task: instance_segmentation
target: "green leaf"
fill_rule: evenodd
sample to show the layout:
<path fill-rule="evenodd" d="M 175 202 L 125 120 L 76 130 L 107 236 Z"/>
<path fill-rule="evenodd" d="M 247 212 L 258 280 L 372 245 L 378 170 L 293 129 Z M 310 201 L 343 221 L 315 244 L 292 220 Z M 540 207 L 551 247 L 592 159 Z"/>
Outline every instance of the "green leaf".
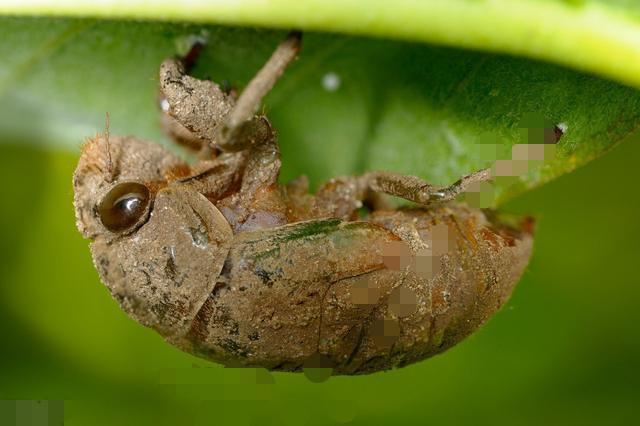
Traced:
<path fill-rule="evenodd" d="M 91 0 L 5 0 L 0 6 L 0 13 L 118 18 L 134 18 L 251 25 L 274 27 L 290 27 L 414 40 L 500 52 L 507 52 L 552 61 L 603 74 L 636 85 L 640 85 L 640 5 L 634 0 L 332 0 L 192 0 L 187 3 L 171 0 L 103 0 L 99 2 Z"/>
<path fill-rule="evenodd" d="M 545 148 L 545 161 L 522 161 L 519 178 L 497 178 L 496 199 L 501 202 L 564 173 L 602 154 L 634 131 L 640 121 L 640 95 L 634 89 L 557 66 L 526 59 L 404 42 L 307 32 L 299 59 L 288 71 L 264 104 L 279 134 L 283 155 L 283 181 L 305 173 L 315 184 L 334 175 L 359 173 L 372 169 L 383 169 L 418 175 L 434 183 L 449 184 L 462 175 L 491 165 L 494 159 L 510 160 L 512 144 L 543 142 L 542 127 L 566 126 L 567 131 L 556 146 Z M 206 25 L 39 18 L 0 18 L 3 36 L 0 40 L 0 140 L 19 139 L 52 146 L 63 146 L 77 152 L 82 139 L 103 131 L 105 111 L 111 112 L 111 133 L 131 134 L 169 144 L 158 129 L 157 94 L 157 68 L 162 59 L 183 50 L 193 37 L 206 37 L 209 43 L 194 74 L 243 87 L 285 34 L 279 31 L 231 28 Z M 489 206 L 494 200 L 486 197 L 474 202 Z"/>

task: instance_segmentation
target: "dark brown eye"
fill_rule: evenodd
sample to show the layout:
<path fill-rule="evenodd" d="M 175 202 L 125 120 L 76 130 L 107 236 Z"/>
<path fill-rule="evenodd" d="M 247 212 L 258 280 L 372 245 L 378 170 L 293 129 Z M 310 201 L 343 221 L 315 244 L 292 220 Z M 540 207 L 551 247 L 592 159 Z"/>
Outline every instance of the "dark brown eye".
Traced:
<path fill-rule="evenodd" d="M 149 199 L 149 190 L 145 185 L 134 182 L 125 182 L 117 185 L 110 190 L 103 198 L 98 207 L 98 211 L 101 222 L 107 229 L 113 232 L 118 232 L 123 231 L 136 224 L 145 212 Z"/>

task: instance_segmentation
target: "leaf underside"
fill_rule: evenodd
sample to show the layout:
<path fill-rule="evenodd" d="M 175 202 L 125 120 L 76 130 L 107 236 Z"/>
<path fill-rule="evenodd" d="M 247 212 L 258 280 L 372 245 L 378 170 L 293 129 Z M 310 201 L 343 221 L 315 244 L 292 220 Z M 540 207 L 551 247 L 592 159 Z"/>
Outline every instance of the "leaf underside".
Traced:
<path fill-rule="evenodd" d="M 417 175 L 437 184 L 449 184 L 464 174 L 491 165 L 494 159 L 511 159 L 510 145 L 522 143 L 542 143 L 540 127 L 560 125 L 567 128 L 556 147 L 555 158 L 547 154 L 545 162 L 531 162 L 521 177 L 497 179 L 496 192 L 498 203 L 562 174 L 602 154 L 636 130 L 640 115 L 640 95 L 632 88 L 557 66 L 527 59 L 405 42 L 306 32 L 302 53 L 265 101 L 265 108 L 279 134 L 283 158 L 283 181 L 305 173 L 314 184 L 333 176 L 382 169 Z M 18 139 L 77 150 L 83 139 L 103 130 L 105 112 L 110 112 L 112 134 L 131 134 L 169 144 L 159 130 L 157 103 L 157 68 L 162 59 L 182 50 L 194 36 L 208 38 L 208 46 L 193 73 L 242 88 L 284 35 L 282 31 L 224 27 L 207 25 L 63 19 L 2 18 L 0 24 L 5 36 L 0 39 L 0 117 L 0 140 Z"/>

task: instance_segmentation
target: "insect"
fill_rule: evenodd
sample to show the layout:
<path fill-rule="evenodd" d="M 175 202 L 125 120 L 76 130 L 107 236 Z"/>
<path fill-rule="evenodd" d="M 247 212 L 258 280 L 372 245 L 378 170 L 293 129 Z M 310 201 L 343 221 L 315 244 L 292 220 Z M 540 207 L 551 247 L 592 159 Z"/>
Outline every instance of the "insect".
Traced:
<path fill-rule="evenodd" d="M 158 145 L 132 137 L 109 136 L 108 130 L 85 143 L 73 178 L 75 211 L 78 229 L 90 242 L 92 257 L 101 278 L 124 311 L 140 323 L 157 331 L 169 342 L 186 351 L 228 366 L 253 366 L 282 371 L 300 371 L 306 367 L 331 367 L 334 374 L 364 374 L 410 364 L 446 350 L 477 329 L 506 301 L 527 264 L 532 246 L 532 228 L 529 223 L 505 224 L 493 212 L 472 208 L 455 200 L 460 193 L 491 177 L 488 169 L 471 174 L 447 187 L 434 186 L 416 177 L 387 172 L 374 172 L 331 179 L 310 195 L 305 177 L 286 184 L 277 183 L 281 163 L 275 132 L 265 115 L 255 113 L 264 97 L 300 51 L 301 35 L 292 31 L 239 96 L 210 81 L 197 79 L 187 74 L 195 55 L 163 61 L 159 74 L 164 129 L 179 143 L 199 152 L 200 159 L 192 165 Z M 394 208 L 387 206 L 381 192 L 415 202 L 414 207 Z"/>

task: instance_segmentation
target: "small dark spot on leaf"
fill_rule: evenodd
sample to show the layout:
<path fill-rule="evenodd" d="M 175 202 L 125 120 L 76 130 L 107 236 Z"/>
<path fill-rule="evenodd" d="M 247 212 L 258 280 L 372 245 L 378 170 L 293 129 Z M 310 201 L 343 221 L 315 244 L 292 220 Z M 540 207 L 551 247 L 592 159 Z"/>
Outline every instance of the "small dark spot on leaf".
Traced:
<path fill-rule="evenodd" d="M 558 143 L 565 133 L 566 129 L 566 125 L 565 125 L 561 123 L 554 126 L 552 130 L 553 130 L 553 133 L 551 137 L 546 140 L 545 139 L 545 143 L 555 144 Z"/>

